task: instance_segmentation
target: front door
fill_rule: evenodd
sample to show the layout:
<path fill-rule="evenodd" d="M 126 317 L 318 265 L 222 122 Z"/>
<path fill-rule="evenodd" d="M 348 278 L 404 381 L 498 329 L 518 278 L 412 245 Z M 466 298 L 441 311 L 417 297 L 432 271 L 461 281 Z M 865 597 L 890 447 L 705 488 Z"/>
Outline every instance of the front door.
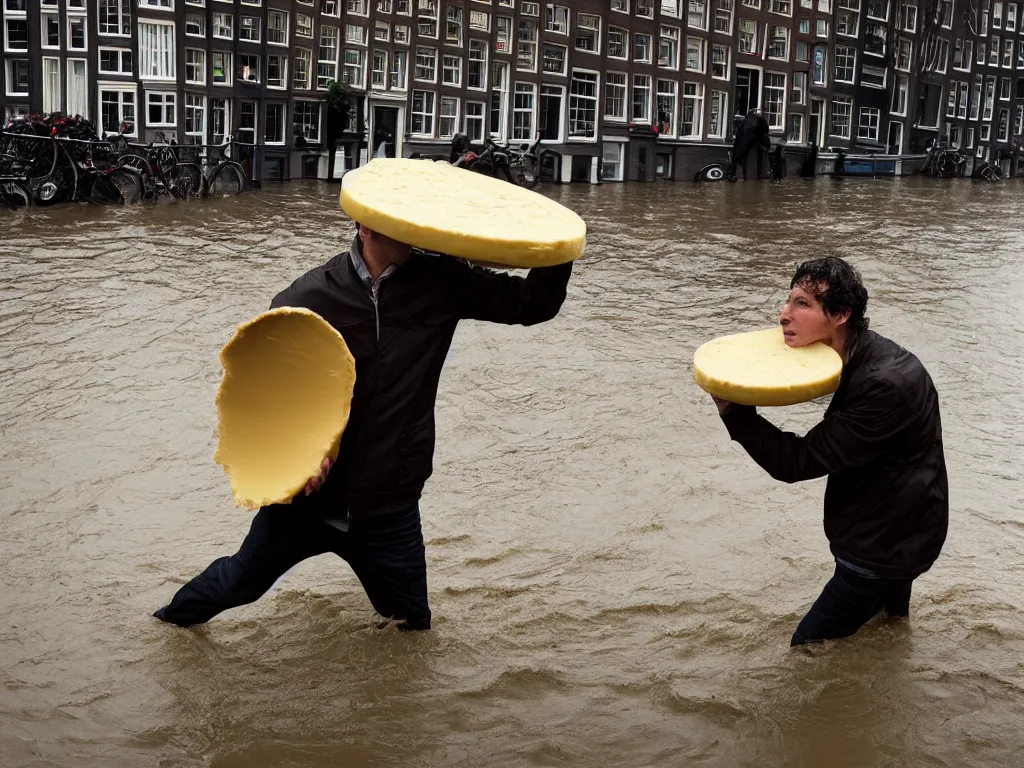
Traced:
<path fill-rule="evenodd" d="M 373 110 L 373 129 L 374 135 L 371 150 L 373 157 L 381 156 L 391 158 L 396 157 L 396 138 L 398 130 L 398 107 L 380 106 L 374 105 Z"/>
<path fill-rule="evenodd" d="M 736 71 L 735 104 L 735 112 L 737 116 L 745 116 L 753 109 L 760 107 L 760 70 L 737 66 Z"/>
<path fill-rule="evenodd" d="M 824 137 L 823 133 L 824 125 L 824 101 L 819 99 L 811 99 L 810 111 L 808 127 L 808 141 L 816 143 L 819 147 L 824 145 Z"/>

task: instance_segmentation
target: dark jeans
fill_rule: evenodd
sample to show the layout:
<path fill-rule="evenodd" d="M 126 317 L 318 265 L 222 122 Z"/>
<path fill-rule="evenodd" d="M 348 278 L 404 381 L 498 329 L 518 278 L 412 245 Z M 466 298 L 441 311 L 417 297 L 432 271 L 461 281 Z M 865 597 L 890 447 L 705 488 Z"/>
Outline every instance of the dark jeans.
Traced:
<path fill-rule="evenodd" d="M 882 612 L 891 617 L 909 617 L 909 606 L 913 579 L 883 579 L 863 576 L 837 562 L 835 572 L 807 614 L 800 622 L 791 640 L 791 646 L 851 636 L 873 617 Z"/>
<path fill-rule="evenodd" d="M 307 558 L 331 552 L 346 560 L 360 581 L 374 609 L 382 616 L 400 621 L 403 629 L 430 629 L 431 613 L 428 606 L 425 552 L 418 506 L 397 514 L 352 519 L 349 532 L 343 532 L 331 526 L 302 506 L 274 505 L 259 509 L 238 552 L 232 556 L 219 558 L 176 593 L 169 604 L 154 614 L 157 618 L 183 627 L 206 622 L 224 610 L 253 602 L 265 593 L 286 571 Z"/>

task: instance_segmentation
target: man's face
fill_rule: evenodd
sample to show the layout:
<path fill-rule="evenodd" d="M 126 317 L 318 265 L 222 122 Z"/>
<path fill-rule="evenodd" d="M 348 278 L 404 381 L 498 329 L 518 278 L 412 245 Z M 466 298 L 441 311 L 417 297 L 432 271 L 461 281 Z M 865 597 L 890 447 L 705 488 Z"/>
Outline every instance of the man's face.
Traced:
<path fill-rule="evenodd" d="M 784 332 L 785 343 L 791 347 L 801 347 L 817 342 L 831 344 L 838 328 L 846 323 L 849 313 L 845 312 L 837 316 L 828 315 L 814 294 L 814 286 L 804 283 L 798 283 L 791 291 L 781 310 L 779 319 Z M 826 284 L 816 286 L 819 290 L 826 289 Z"/>
<path fill-rule="evenodd" d="M 360 230 L 360 236 L 364 243 L 371 241 L 376 252 L 386 263 L 400 265 L 407 261 L 411 254 L 411 246 L 407 245 L 361 225 Z"/>

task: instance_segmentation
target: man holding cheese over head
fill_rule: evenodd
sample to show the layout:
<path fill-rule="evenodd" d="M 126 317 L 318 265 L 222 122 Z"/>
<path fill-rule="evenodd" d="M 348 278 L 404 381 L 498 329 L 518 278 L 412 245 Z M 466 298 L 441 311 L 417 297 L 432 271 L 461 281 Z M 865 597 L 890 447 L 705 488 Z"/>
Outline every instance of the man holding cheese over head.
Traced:
<path fill-rule="evenodd" d="M 792 646 L 850 636 L 877 614 L 908 617 L 912 582 L 933 565 L 946 539 L 948 520 L 948 483 L 943 451 L 938 396 L 927 371 L 913 354 L 869 329 L 866 313 L 868 295 L 857 270 L 840 258 L 830 257 L 801 263 L 791 282 L 791 290 L 779 316 L 786 345 L 793 349 L 821 342 L 838 352 L 843 364 L 840 381 L 822 421 L 802 437 L 780 430 L 758 414 L 756 408 L 714 398 L 730 436 L 775 479 L 790 483 L 828 476 L 824 502 L 824 529 L 836 562 L 834 575 L 794 632 Z"/>
<path fill-rule="evenodd" d="M 262 504 L 238 553 L 215 561 L 185 586 L 154 616 L 182 627 L 203 623 L 225 610 L 258 600 L 289 568 L 310 557 L 332 551 L 347 561 L 359 579 L 375 611 L 404 629 L 425 630 L 431 626 L 424 544 L 419 507 L 421 492 L 432 471 L 435 433 L 434 408 L 441 372 L 459 321 L 468 319 L 532 326 L 555 318 L 565 300 L 574 258 L 582 252 L 586 226 L 578 217 L 545 198 L 472 173 L 422 160 L 378 160 L 346 176 L 341 205 L 359 224 L 350 250 L 307 272 L 274 298 L 272 308 L 297 307 L 314 312 L 341 335 L 356 364 L 350 411 L 333 461 L 329 459 L 290 502 Z M 448 243 L 466 259 L 479 253 L 500 264 L 531 267 L 525 277 L 494 271 L 438 252 Z M 535 219 L 560 217 L 571 226 L 525 229 L 510 211 Z M 437 196 L 442 206 L 423 205 L 424 191 Z M 381 232 L 386 228 L 409 235 L 402 239 Z M 485 202 L 473 217 L 475 200 Z"/>

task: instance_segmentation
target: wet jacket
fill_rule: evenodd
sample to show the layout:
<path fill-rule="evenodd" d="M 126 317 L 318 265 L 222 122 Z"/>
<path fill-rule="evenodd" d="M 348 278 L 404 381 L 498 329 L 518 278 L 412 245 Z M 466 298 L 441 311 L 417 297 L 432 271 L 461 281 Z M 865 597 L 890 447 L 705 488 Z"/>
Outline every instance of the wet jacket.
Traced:
<path fill-rule="evenodd" d="M 873 331 L 863 331 L 852 342 L 850 356 L 823 420 L 803 437 L 782 431 L 760 416 L 753 407 L 732 405 L 721 415 L 730 435 L 774 478 L 790 483 L 828 475 L 824 504 L 824 529 L 834 556 L 886 578 L 909 578 L 928 570 L 939 554 L 946 536 L 948 521 L 948 483 L 944 459 L 938 396 L 927 371 L 914 355 Z"/>
<path fill-rule="evenodd" d="M 271 307 L 298 306 L 315 311 L 341 333 L 356 362 L 356 379 L 349 421 L 343 434 L 338 459 L 317 495 L 317 504 L 326 516 L 347 513 L 354 517 L 405 510 L 417 502 L 431 472 L 435 438 L 434 407 L 441 371 L 458 322 L 464 318 L 527 326 L 555 318 L 565 298 L 572 264 L 530 270 L 525 278 L 488 270 L 445 256 L 415 253 L 404 265 L 378 280 L 376 288 L 363 281 L 348 251 L 303 275 L 273 299 Z M 361 254 L 358 237 L 352 246 Z"/>

